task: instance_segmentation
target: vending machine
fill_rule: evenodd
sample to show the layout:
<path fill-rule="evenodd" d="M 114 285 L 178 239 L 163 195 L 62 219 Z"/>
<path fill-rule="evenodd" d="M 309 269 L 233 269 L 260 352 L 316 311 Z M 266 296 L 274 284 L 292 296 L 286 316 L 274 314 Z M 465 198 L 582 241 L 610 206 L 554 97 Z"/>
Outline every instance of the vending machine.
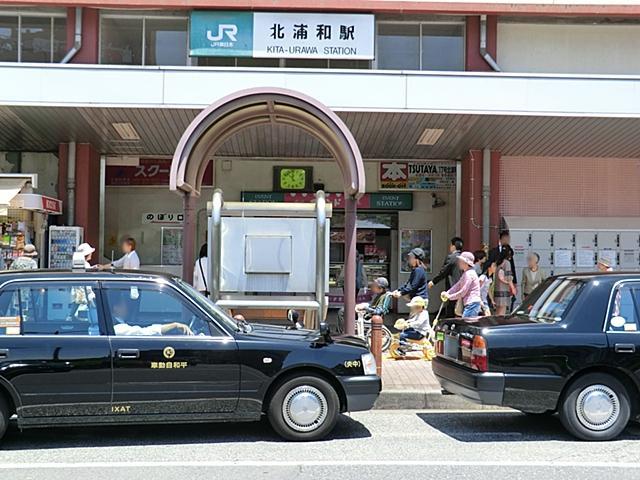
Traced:
<path fill-rule="evenodd" d="M 83 228 L 74 226 L 51 226 L 49 229 L 49 246 L 48 267 L 52 269 L 71 269 L 73 265 L 73 254 L 76 249 L 83 241 Z"/>

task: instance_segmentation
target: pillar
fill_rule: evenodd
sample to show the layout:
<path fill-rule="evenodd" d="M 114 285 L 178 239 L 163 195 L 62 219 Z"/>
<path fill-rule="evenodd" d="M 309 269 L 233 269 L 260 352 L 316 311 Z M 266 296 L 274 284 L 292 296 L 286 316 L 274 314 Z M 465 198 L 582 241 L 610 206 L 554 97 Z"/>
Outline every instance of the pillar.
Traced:
<path fill-rule="evenodd" d="M 355 298 L 356 294 L 356 268 L 357 256 L 356 240 L 357 200 L 351 196 L 347 196 L 345 200 L 345 236 L 344 295 L 344 328 L 346 334 L 351 335 L 355 334 L 355 308 L 356 302 Z"/>
<path fill-rule="evenodd" d="M 67 183 L 68 161 L 68 155 L 69 149 L 67 143 L 60 143 L 58 149 L 58 179 L 57 198 L 62 201 L 63 213 L 56 218 L 57 225 L 64 225 L 66 221 L 68 204 L 67 201 Z"/>
<path fill-rule="evenodd" d="M 100 263 L 105 263 L 98 249 L 99 245 L 100 213 L 100 154 L 91 144 L 79 143 L 76 147 L 76 172 L 75 195 L 75 225 L 84 227 L 84 241 L 90 243 L 96 250 L 93 256 L 94 260 Z"/>
<path fill-rule="evenodd" d="M 92 64 L 97 64 L 99 56 L 98 48 L 99 30 L 99 13 L 98 9 L 88 8 L 84 7 L 82 17 L 82 46 L 69 63 Z M 75 32 L 75 20 L 76 12 L 75 8 L 67 8 L 66 38 L 67 50 L 73 47 Z"/>
<path fill-rule="evenodd" d="M 184 214 L 183 235 L 183 252 L 182 279 L 191 284 L 193 280 L 193 269 L 195 261 L 195 244 L 196 238 L 197 214 L 195 209 L 196 197 L 187 193 L 183 197 L 183 210 Z"/>
<path fill-rule="evenodd" d="M 465 156 L 462 161 L 461 170 L 461 236 L 463 239 L 466 250 L 472 251 L 480 248 L 482 240 L 482 157 L 482 150 L 470 150 Z"/>
<path fill-rule="evenodd" d="M 490 195 L 490 222 L 491 226 L 490 233 L 490 237 L 491 245 L 497 245 L 499 233 L 502 217 L 500 211 L 500 203 L 501 199 L 500 190 L 500 179 L 501 157 L 501 153 L 497 151 L 491 151 L 491 176 L 490 180 L 491 184 Z"/>
<path fill-rule="evenodd" d="M 481 55 L 480 52 L 480 18 L 478 14 L 474 16 L 467 16 L 466 21 L 466 33 L 465 37 L 466 47 L 465 71 L 493 71 Z M 487 18 L 487 50 L 495 60 L 499 63 L 497 56 L 497 15 L 489 15 Z"/>

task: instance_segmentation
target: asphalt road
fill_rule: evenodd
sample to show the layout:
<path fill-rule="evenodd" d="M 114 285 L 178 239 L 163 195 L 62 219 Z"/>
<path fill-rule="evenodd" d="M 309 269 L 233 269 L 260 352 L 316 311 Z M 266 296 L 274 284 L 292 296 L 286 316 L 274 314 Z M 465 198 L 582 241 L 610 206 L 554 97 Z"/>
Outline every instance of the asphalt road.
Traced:
<path fill-rule="evenodd" d="M 13 426 L 0 446 L 0 478 L 44 480 L 127 480 L 252 479 L 325 479 L 354 480 L 379 478 L 474 479 L 490 478 L 494 480 L 611 478 L 640 479 L 640 427 L 632 425 L 619 440 L 605 443 L 578 442 L 566 434 L 556 418 L 529 417 L 515 412 L 372 411 L 342 418 L 332 436 L 325 441 L 313 443 L 291 443 L 282 441 L 273 434 L 266 422 L 255 424 L 213 424 L 51 429 L 20 432 Z"/>

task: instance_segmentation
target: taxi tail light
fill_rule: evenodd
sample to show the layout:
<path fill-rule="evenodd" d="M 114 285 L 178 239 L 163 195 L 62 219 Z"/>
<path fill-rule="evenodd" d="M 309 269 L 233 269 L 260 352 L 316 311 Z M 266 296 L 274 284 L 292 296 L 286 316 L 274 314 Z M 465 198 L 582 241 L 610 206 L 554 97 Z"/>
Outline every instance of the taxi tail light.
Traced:
<path fill-rule="evenodd" d="M 487 346 L 486 341 L 481 335 L 477 335 L 473 337 L 471 356 L 471 361 L 470 361 L 472 368 L 476 369 L 479 371 L 484 372 L 488 371 L 488 367 Z"/>

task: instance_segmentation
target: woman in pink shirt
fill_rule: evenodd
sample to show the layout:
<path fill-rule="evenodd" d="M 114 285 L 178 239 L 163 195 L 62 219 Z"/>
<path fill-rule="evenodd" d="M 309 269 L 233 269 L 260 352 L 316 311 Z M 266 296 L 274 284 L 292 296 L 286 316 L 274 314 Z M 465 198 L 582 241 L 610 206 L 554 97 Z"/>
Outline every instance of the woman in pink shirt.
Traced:
<path fill-rule="evenodd" d="M 464 306 L 462 317 L 466 318 L 479 316 L 481 306 L 480 285 L 478 276 L 474 268 L 474 255 L 470 252 L 462 252 L 458 257 L 458 266 L 463 273 L 459 280 L 447 291 L 443 292 L 441 296 L 443 301 L 446 300 L 453 301 L 461 298 Z"/>

